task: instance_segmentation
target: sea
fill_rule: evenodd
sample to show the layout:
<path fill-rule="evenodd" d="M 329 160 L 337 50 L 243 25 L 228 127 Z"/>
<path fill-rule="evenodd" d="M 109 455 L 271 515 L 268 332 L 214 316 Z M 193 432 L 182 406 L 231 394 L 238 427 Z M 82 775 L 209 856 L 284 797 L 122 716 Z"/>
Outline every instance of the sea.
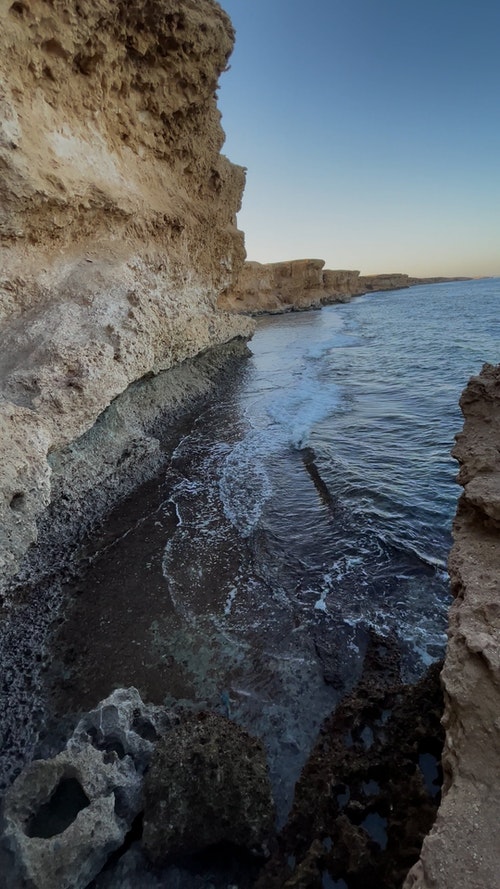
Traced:
<path fill-rule="evenodd" d="M 450 595 L 447 568 L 452 522 L 461 488 L 456 484 L 457 465 L 450 452 L 463 423 L 458 399 L 469 378 L 480 371 L 484 362 L 500 362 L 500 278 L 417 286 L 406 290 L 369 294 L 319 310 L 261 317 L 242 364 L 179 430 L 159 477 L 139 490 L 110 520 L 92 545 L 87 567 L 68 608 L 52 676 L 59 712 L 89 708 L 118 686 L 137 686 L 145 698 L 186 710 L 209 708 L 225 714 L 262 739 L 267 752 L 280 823 L 289 811 L 296 781 L 324 720 L 359 677 L 370 632 L 391 637 L 400 649 L 402 679 L 414 683 L 444 651 Z"/>
<path fill-rule="evenodd" d="M 241 380 L 221 403 L 210 405 L 175 453 L 186 471 L 171 492 L 180 523 L 164 550 L 163 571 L 177 610 L 191 626 L 212 626 L 225 658 L 230 650 L 238 662 L 233 676 L 221 670 L 234 710 L 252 709 L 261 734 L 272 735 L 272 724 L 284 727 L 271 743 L 302 751 L 306 745 L 304 722 L 315 732 L 335 686 L 343 692 L 351 677 L 356 675 L 367 628 L 396 637 L 401 647 L 403 679 L 415 681 L 432 661 L 443 655 L 449 594 L 446 566 L 451 542 L 451 524 L 460 490 L 455 481 L 457 466 L 450 453 L 462 422 L 458 401 L 469 377 L 479 372 L 483 363 L 500 361 L 499 279 L 423 286 L 400 291 L 371 294 L 321 310 L 263 318 L 250 345 L 252 354 Z M 283 765 L 282 748 L 274 753 Z M 321 669 L 331 681 L 321 681 Z M 229 547 L 219 546 L 224 536 Z"/>

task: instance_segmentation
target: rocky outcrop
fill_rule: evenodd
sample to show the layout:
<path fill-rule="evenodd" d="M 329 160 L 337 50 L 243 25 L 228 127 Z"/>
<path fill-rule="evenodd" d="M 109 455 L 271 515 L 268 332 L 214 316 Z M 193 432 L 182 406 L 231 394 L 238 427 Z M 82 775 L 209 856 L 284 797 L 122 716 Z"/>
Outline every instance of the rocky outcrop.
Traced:
<path fill-rule="evenodd" d="M 323 302 L 344 302 L 349 300 L 353 296 L 363 293 L 359 271 L 355 270 L 323 270 L 323 287 L 324 291 Z"/>
<path fill-rule="evenodd" d="M 419 284 L 439 283 L 452 280 L 467 280 L 462 278 L 411 278 L 405 274 L 396 273 L 361 276 L 357 270 L 336 270 L 324 269 L 324 261 L 315 258 L 265 264 L 246 261 L 234 286 L 222 292 L 218 301 L 219 307 L 226 311 L 249 314 L 276 313 L 316 308 L 326 304 L 347 301 L 354 296 L 376 291 L 403 289 Z"/>
<path fill-rule="evenodd" d="M 20 883 L 41 889 L 84 889 L 100 871 L 111 853 L 121 846 L 135 818 L 142 808 L 142 776 L 150 761 L 158 732 L 170 728 L 168 711 L 143 703 L 136 689 L 119 689 L 79 722 L 65 749 L 53 758 L 36 760 L 25 768 L 6 794 L 2 845 L 12 856 L 12 866 L 4 876 L 4 887 L 17 887 Z"/>
<path fill-rule="evenodd" d="M 363 292 L 369 292 L 386 290 L 403 289 L 410 286 L 408 274 L 393 273 L 391 274 L 380 274 L 360 277 L 359 282 Z"/>
<path fill-rule="evenodd" d="M 463 394 L 460 402 L 465 421 L 453 452 L 460 465 L 458 480 L 464 488 L 453 527 L 454 542 L 449 564 L 452 591 L 454 598 L 449 620 L 449 638 L 442 679 L 445 692 L 445 726 L 446 738 L 443 756 L 444 781 L 443 799 L 434 828 L 424 842 L 420 861 L 411 871 L 405 883 L 405 889 L 479 889 L 500 885 L 500 832 L 498 818 L 500 803 L 500 389 L 500 366 L 485 365 L 480 375 L 471 379 Z"/>
<path fill-rule="evenodd" d="M 293 808 L 281 833 L 275 850 L 256 884 L 259 889 L 318 889 L 325 886 L 348 886 L 353 889 L 399 889 L 411 863 L 417 859 L 422 840 L 434 820 L 439 796 L 438 764 L 443 740 L 440 722 L 442 703 L 438 664 L 433 665 L 425 676 L 414 687 L 401 684 L 397 641 L 371 634 L 359 683 L 326 720 L 296 786 Z"/>
<path fill-rule="evenodd" d="M 266 264 L 255 262 L 246 262 L 234 287 L 223 292 L 219 298 L 218 303 L 220 308 L 227 311 L 247 313 L 259 313 L 263 312 L 278 313 L 296 309 L 303 309 L 320 306 L 324 297 L 323 274 L 324 260 L 304 259 Z"/>
<path fill-rule="evenodd" d="M 230 286 L 244 259 L 243 237 L 235 224 L 245 173 L 219 154 L 223 139 L 215 96 L 218 77 L 227 64 L 234 37 L 228 17 L 213 0 L 147 0 L 143 2 L 36 0 L 30 3 L 1 1 L 0 8 L 0 257 L 0 318 L 2 345 L 0 360 L 0 570 L 3 580 L 13 573 L 37 533 L 37 518 L 52 496 L 49 457 L 90 428 L 108 404 L 134 380 L 174 365 L 212 345 L 251 332 L 247 321 L 216 311 L 217 294 Z"/>
<path fill-rule="evenodd" d="M 145 783 L 145 800 L 143 845 L 148 856 L 155 862 L 162 862 L 170 856 L 198 852 L 224 842 L 259 852 L 272 835 L 275 814 L 265 752 L 262 743 L 225 718 L 212 713 L 202 712 L 174 729 L 158 744 Z"/>
<path fill-rule="evenodd" d="M 177 885 L 198 887 L 207 883 L 205 878 L 190 880 L 188 858 L 179 869 L 171 856 L 189 856 L 225 842 L 212 861 L 229 877 L 233 871 L 239 886 L 250 886 L 274 831 L 275 811 L 263 745 L 225 717 L 203 711 L 190 715 L 143 702 L 136 688 L 118 688 L 92 711 L 83 715 L 60 753 L 50 758 L 36 760 L 24 768 L 5 796 L 1 825 L 0 856 L 3 889 L 84 889 L 97 877 L 96 886 L 114 886 Z M 150 859 L 167 870 L 154 870 L 160 881 L 153 877 Z M 230 879 L 216 884 L 231 885 Z"/>

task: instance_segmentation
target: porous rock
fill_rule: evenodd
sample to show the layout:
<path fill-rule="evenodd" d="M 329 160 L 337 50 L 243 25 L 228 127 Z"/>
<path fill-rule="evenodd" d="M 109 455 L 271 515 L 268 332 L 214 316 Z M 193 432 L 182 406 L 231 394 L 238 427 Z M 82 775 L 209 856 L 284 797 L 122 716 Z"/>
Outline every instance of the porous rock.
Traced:
<path fill-rule="evenodd" d="M 35 761 L 23 771 L 7 794 L 5 804 L 5 843 L 13 853 L 22 877 L 37 889 L 83 889 L 101 869 L 111 852 L 122 844 L 128 828 L 126 820 L 118 817 L 115 811 L 115 791 L 124 784 L 130 785 L 131 774 L 135 777 L 135 791 L 137 797 L 140 787 L 135 771 L 122 764 L 116 755 L 105 762 L 103 754 L 87 743 L 81 750 L 64 751 L 53 759 Z M 73 794 L 83 796 L 83 807 L 69 825 L 52 836 L 43 836 L 44 827 L 40 828 L 41 836 L 33 833 L 32 824 L 42 806 L 46 806 L 55 793 L 69 781 L 73 782 Z"/>
<path fill-rule="evenodd" d="M 146 776 L 143 845 L 148 856 L 155 862 L 163 861 L 170 856 L 197 852 L 222 842 L 227 842 L 252 850 L 259 850 L 273 834 L 274 808 L 265 755 L 262 744 L 226 718 L 210 713 L 201 713 L 172 730 L 157 746 L 150 769 Z"/>
<path fill-rule="evenodd" d="M 142 805 L 142 776 L 150 761 L 156 736 L 170 725 L 168 711 L 143 703 L 136 689 L 117 689 L 93 711 L 82 717 L 63 751 L 51 759 L 36 760 L 25 768 L 8 791 L 5 798 L 3 846 L 11 853 L 19 874 L 29 885 L 38 889 L 83 889 L 100 871 L 111 853 L 120 847 Z"/>
<path fill-rule="evenodd" d="M 443 739 L 440 724 L 442 697 L 439 680 L 439 665 L 435 664 L 415 686 L 401 684 L 398 644 L 395 639 L 378 637 L 371 631 L 359 682 L 325 721 L 296 786 L 292 810 L 280 834 L 272 856 L 265 866 L 256 884 L 257 889 L 315 889 L 332 885 L 346 885 L 351 889 L 399 889 L 411 863 L 417 859 L 421 843 L 435 816 L 439 794 L 438 774 L 425 776 L 421 766 L 423 756 L 437 765 Z"/>

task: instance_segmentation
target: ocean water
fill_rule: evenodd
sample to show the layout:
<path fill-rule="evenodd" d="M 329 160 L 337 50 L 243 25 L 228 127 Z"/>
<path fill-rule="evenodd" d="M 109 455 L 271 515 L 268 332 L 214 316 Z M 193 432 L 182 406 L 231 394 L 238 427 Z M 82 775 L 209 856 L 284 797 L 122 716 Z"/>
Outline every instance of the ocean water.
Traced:
<path fill-rule="evenodd" d="M 412 682 L 443 653 L 449 595 L 446 567 L 452 519 L 459 493 L 450 451 L 462 422 L 457 400 L 469 377 L 487 361 L 500 361 L 499 279 L 428 286 L 370 295 L 317 311 L 261 318 L 250 345 L 251 355 L 238 372 L 182 431 L 165 471 L 146 497 L 140 490 L 129 508 L 131 520 L 107 527 L 102 548 L 98 542 L 65 627 L 64 688 L 57 691 L 60 710 L 90 706 L 118 686 L 136 684 L 145 698 L 185 707 L 209 706 L 227 714 L 265 741 L 281 821 L 290 806 L 294 785 L 323 720 L 358 677 L 370 628 L 398 639 L 404 678 Z M 78 644 L 85 619 L 85 647 Z"/>
<path fill-rule="evenodd" d="M 233 680 L 225 681 L 236 710 L 260 706 L 261 714 L 246 715 L 269 740 L 271 726 L 261 724 L 273 713 L 290 729 L 290 744 L 302 750 L 307 743 L 300 725 L 305 710 L 318 715 L 331 705 L 332 686 L 344 691 L 349 677 L 355 675 L 367 629 L 395 635 L 401 646 L 404 679 L 413 680 L 443 652 L 449 596 L 446 563 L 451 540 L 450 531 L 459 491 L 455 478 L 457 468 L 449 453 L 462 422 L 457 400 L 468 379 L 486 361 L 500 361 L 499 280 L 427 286 L 365 296 L 348 303 L 313 312 L 263 318 L 250 345 L 253 357 L 227 402 L 209 406 L 194 429 L 181 442 L 174 457 L 182 464 L 184 474 L 171 493 L 180 522 L 164 551 L 163 573 L 178 613 L 193 623 L 212 624 L 242 653 L 242 640 L 248 648 Z M 333 682 L 328 687 L 316 673 L 319 664 Z M 276 758 L 283 766 L 283 750 L 275 749 Z"/>

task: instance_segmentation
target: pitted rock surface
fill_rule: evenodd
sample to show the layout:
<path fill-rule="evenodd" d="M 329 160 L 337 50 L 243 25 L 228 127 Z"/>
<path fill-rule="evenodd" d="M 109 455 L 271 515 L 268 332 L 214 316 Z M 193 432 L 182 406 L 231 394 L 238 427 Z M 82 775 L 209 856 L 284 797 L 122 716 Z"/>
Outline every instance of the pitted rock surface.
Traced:
<path fill-rule="evenodd" d="M 143 773 L 149 764 L 157 738 L 172 726 L 169 712 L 159 707 L 144 704 L 135 688 L 117 690 L 92 711 L 82 717 L 63 751 L 51 759 L 36 760 L 24 769 L 5 795 L 2 847 L 13 858 L 12 870 L 4 876 L 6 889 L 16 889 L 20 885 L 46 889 L 84 889 L 101 870 L 111 853 L 121 846 L 135 818 L 141 810 Z"/>
<path fill-rule="evenodd" d="M 0 3 L 0 331 L 2 346 L 0 357 L 0 590 L 17 570 L 25 551 L 37 538 L 37 520 L 52 497 L 49 456 L 90 429 L 104 409 L 135 380 L 170 367 L 212 346 L 251 332 L 251 323 L 216 310 L 217 295 L 231 284 L 244 259 L 243 235 L 235 227 L 245 174 L 219 153 L 224 140 L 215 94 L 219 76 L 226 66 L 235 36 L 228 17 L 214 0 L 98 0 L 36 0 Z"/>
<path fill-rule="evenodd" d="M 446 732 L 443 760 L 444 777 L 443 798 L 434 827 L 424 842 L 420 860 L 410 872 L 404 885 L 405 889 L 482 889 L 500 886 L 500 829 L 498 815 L 500 808 L 500 520 L 499 507 L 500 469 L 500 366 L 484 365 L 481 373 L 470 380 L 460 399 L 464 420 L 463 431 L 458 435 L 453 453 L 460 466 L 458 481 L 464 488 L 453 526 L 454 541 L 449 561 L 451 587 L 454 598 L 449 617 L 449 638 L 442 678 L 445 692 L 444 724 Z"/>
<path fill-rule="evenodd" d="M 273 833 L 274 809 L 265 754 L 261 743 L 224 717 L 209 713 L 201 713 L 172 730 L 158 745 L 145 782 L 145 803 L 143 845 L 148 856 L 158 863 L 172 856 L 194 853 L 223 842 L 259 851 Z"/>

